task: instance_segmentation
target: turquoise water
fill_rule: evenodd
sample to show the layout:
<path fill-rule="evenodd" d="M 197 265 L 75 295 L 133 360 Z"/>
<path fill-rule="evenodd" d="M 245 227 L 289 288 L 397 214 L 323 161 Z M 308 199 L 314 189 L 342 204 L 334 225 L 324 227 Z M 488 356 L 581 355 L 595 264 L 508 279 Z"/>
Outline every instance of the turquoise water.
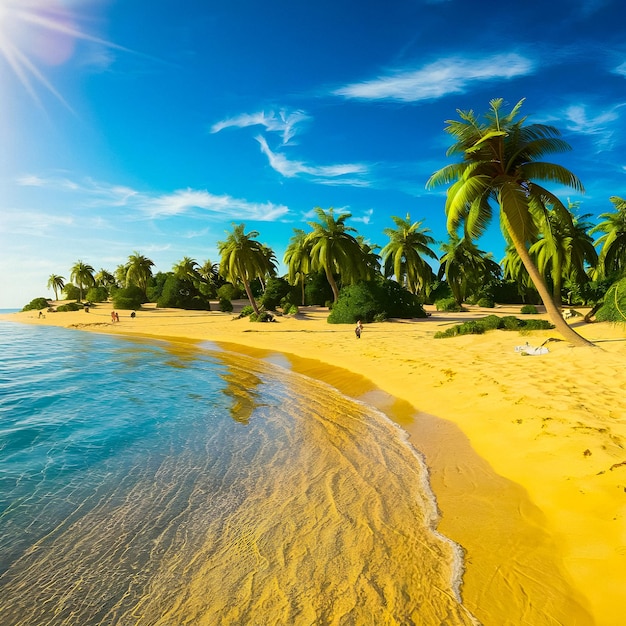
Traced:
<path fill-rule="evenodd" d="M 271 364 L 211 349 L 0 322 L 0 611 L 3 626 L 238 624 L 474 624 L 460 599 L 461 553 L 457 546 L 434 530 L 437 512 L 421 460 L 398 428 L 379 412 L 347 398 L 327 386 Z"/>

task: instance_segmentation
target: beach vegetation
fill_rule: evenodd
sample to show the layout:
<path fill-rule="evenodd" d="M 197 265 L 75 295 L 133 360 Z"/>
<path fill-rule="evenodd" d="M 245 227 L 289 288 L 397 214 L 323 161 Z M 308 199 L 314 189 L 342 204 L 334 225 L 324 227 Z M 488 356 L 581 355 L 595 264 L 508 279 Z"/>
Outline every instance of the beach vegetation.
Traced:
<path fill-rule="evenodd" d="M 284 315 L 295 315 L 299 313 L 299 309 L 297 305 L 292 303 L 286 302 L 283 304 L 281 304 L 282 311 Z"/>
<path fill-rule="evenodd" d="M 51 274 L 48 279 L 47 286 L 50 289 L 54 290 L 55 301 L 58 301 L 58 293 L 62 291 L 65 285 L 65 277 L 55 274 Z"/>
<path fill-rule="evenodd" d="M 107 288 L 103 286 L 96 286 L 92 287 L 87 291 L 86 296 L 87 301 L 92 302 L 106 302 L 109 296 L 109 292 Z"/>
<path fill-rule="evenodd" d="M 110 272 L 102 268 L 94 275 L 95 285 L 109 288 L 112 286 L 116 286 L 117 282 L 115 276 Z"/>
<path fill-rule="evenodd" d="M 241 311 L 240 310 L 239 318 L 247 317 L 251 315 L 255 312 L 252 306 L 251 305 L 247 305 L 243 307 Z"/>
<path fill-rule="evenodd" d="M 512 316 L 501 317 L 494 315 L 490 315 L 477 320 L 470 320 L 466 322 L 452 326 L 443 331 L 439 331 L 435 333 L 434 338 L 446 338 L 470 334 L 483 334 L 488 331 L 495 330 L 504 330 L 526 332 L 534 330 L 550 330 L 555 326 L 546 320 L 538 320 L 534 319 L 526 320 L 519 319 Z"/>
<path fill-rule="evenodd" d="M 596 242 L 600 249 L 598 268 L 599 272 L 597 278 L 601 278 L 615 274 L 620 275 L 626 273 L 626 200 L 617 196 L 611 196 L 610 200 L 614 206 L 614 210 L 600 215 L 602 221 L 590 231 L 591 234 L 602 233 Z"/>
<path fill-rule="evenodd" d="M 199 292 L 191 278 L 181 278 L 172 271 L 167 277 L 163 286 L 162 292 L 157 301 L 157 307 L 162 308 L 177 308 L 191 310 L 210 310 L 210 302 L 208 298 Z"/>
<path fill-rule="evenodd" d="M 291 301 L 288 297 L 290 297 L 293 288 L 286 279 L 277 277 L 270 277 L 266 284 L 265 291 L 259 301 L 264 309 L 274 311 L 280 306 L 282 301 L 286 298 Z"/>
<path fill-rule="evenodd" d="M 302 229 L 294 228 L 294 233 L 285 251 L 283 260 L 288 269 L 287 280 L 292 285 L 298 285 L 301 293 L 301 303 L 303 307 L 306 304 L 305 287 L 306 280 L 311 271 L 311 260 L 310 255 L 311 243 L 306 234 Z"/>
<path fill-rule="evenodd" d="M 364 252 L 357 238 L 351 234 L 355 229 L 345 224 L 346 220 L 352 216 L 349 212 L 336 215 L 332 207 L 327 211 L 317 206 L 314 211 L 319 221 L 308 223 L 314 230 L 306 236 L 306 245 L 309 246 L 310 266 L 313 271 L 324 271 L 333 295 L 333 302 L 337 303 L 339 296 L 339 288 L 336 276 L 340 277 L 342 285 L 354 284 L 360 280 L 367 280 L 370 276 L 370 269 Z"/>
<path fill-rule="evenodd" d="M 260 310 L 251 289 L 251 281 L 256 278 L 260 278 L 275 270 L 272 259 L 272 255 L 268 254 L 268 248 L 254 239 L 260 234 L 256 231 L 244 232 L 245 224 L 233 225 L 233 230 L 227 234 L 227 238 L 223 241 L 218 242 L 218 248 L 221 256 L 220 263 L 220 273 L 225 280 L 235 283 L 239 281 L 243 286 L 254 312 L 258 315 Z"/>
<path fill-rule="evenodd" d="M 602 306 L 598 310 L 596 314 L 597 321 L 605 321 L 622 324 L 626 324 L 626 276 L 620 280 L 614 283 L 608 290 L 604 298 Z"/>
<path fill-rule="evenodd" d="M 409 319 L 427 317 L 418 297 L 404 288 L 395 281 L 381 278 L 376 280 L 359 283 L 342 287 L 338 301 L 334 304 L 327 319 L 328 323 L 355 323 L 359 320 L 366 322 L 373 322 L 376 316 L 382 314 L 386 318 L 400 318 Z"/>
<path fill-rule="evenodd" d="M 412 222 L 408 212 L 404 219 L 396 216 L 391 216 L 396 228 L 386 228 L 383 232 L 390 239 L 381 251 L 384 276 L 388 278 L 394 276 L 397 282 L 416 295 L 425 294 L 435 278 L 432 268 L 426 259 L 429 258 L 437 261 L 438 257 L 431 247 L 435 243 L 435 239 L 429 234 L 430 230 L 422 225 L 421 221 Z"/>
<path fill-rule="evenodd" d="M 49 306 L 49 302 L 47 298 L 43 297 L 39 297 L 32 300 L 22 308 L 22 311 L 36 310 L 47 309 Z"/>
<path fill-rule="evenodd" d="M 240 287 L 229 282 L 227 282 L 220 286 L 217 290 L 217 297 L 221 299 L 236 300 L 240 299 L 242 295 L 242 292 Z"/>
<path fill-rule="evenodd" d="M 323 271 L 319 272 L 312 272 L 307 278 L 305 289 L 305 305 L 311 305 L 326 306 L 328 309 L 332 303 L 333 295 L 329 282 L 327 281 L 325 273 Z"/>
<path fill-rule="evenodd" d="M 525 118 L 517 119 L 523 100 L 519 101 L 507 115 L 502 111 L 503 99 L 492 99 L 488 112 L 481 121 L 472 111 L 458 111 L 460 120 L 448 120 L 446 130 L 454 139 L 454 144 L 447 150 L 447 155 L 461 157 L 460 161 L 446 166 L 432 175 L 427 184 L 429 189 L 444 184 L 448 185 L 446 204 L 447 226 L 450 234 L 455 234 L 462 226 L 465 237 L 474 239 L 484 233 L 493 216 L 494 207 L 499 208 L 500 222 L 506 240 L 513 245 L 541 298 L 552 321 L 563 336 L 575 345 L 594 345 L 571 328 L 563 318 L 542 276 L 529 252 L 529 247 L 536 241 L 540 227 L 544 224 L 548 203 L 564 222 L 571 221 L 571 214 L 559 199 L 536 181 L 547 181 L 561 184 L 582 192 L 584 186 L 574 174 L 562 166 L 540 160 L 546 155 L 571 149 L 556 128 L 543 124 L 525 124 Z"/>
<path fill-rule="evenodd" d="M 457 301 L 457 299 L 451 296 L 449 297 L 441 298 L 434 303 L 437 311 L 448 312 L 460 312 L 465 310 Z"/>
<path fill-rule="evenodd" d="M 71 267 L 70 280 L 76 283 L 79 292 L 78 301 L 82 301 L 83 297 L 83 291 L 85 287 L 90 287 L 95 285 L 94 273 L 95 271 L 92 266 L 79 260 Z"/>
<path fill-rule="evenodd" d="M 220 298 L 218 302 L 219 310 L 222 312 L 229 313 L 233 312 L 234 308 L 232 302 L 229 300 L 224 298 Z"/>
<path fill-rule="evenodd" d="M 537 308 L 533 305 L 531 304 L 527 304 L 523 306 L 522 306 L 520 310 L 520 313 L 526 315 L 533 314 L 537 314 L 538 312 Z"/>
<path fill-rule="evenodd" d="M 487 296 L 483 296 L 476 302 L 477 306 L 484 308 L 493 308 L 495 307 L 495 303 L 493 299 Z"/>
<path fill-rule="evenodd" d="M 84 308 L 82 305 L 76 302 L 69 302 L 62 305 L 57 306 L 56 309 L 57 312 L 69 312 L 78 311 Z"/>
<path fill-rule="evenodd" d="M 271 322 L 275 321 L 274 315 L 268 311 L 260 310 L 258 313 L 254 312 L 249 316 L 249 322 Z"/>
<path fill-rule="evenodd" d="M 72 283 L 66 283 L 63 288 L 63 292 L 66 300 L 80 300 L 80 293 L 78 288 Z"/>
<path fill-rule="evenodd" d="M 154 261 L 136 251 L 134 251 L 128 258 L 128 260 L 124 267 L 125 273 L 125 280 L 121 283 L 126 287 L 133 285 L 139 288 L 143 293 L 146 298 L 148 286 L 152 277 L 152 267 L 154 267 Z"/>
<path fill-rule="evenodd" d="M 111 299 L 115 308 L 127 310 L 134 310 L 140 308 L 143 303 L 147 301 L 147 298 L 144 292 L 139 286 L 131 284 L 127 287 L 112 290 Z"/>

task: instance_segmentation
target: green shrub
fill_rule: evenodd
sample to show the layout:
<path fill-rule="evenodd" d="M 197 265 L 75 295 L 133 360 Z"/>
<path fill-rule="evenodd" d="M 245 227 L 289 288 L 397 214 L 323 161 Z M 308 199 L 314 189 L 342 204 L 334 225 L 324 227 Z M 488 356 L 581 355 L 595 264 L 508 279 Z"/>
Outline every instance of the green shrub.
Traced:
<path fill-rule="evenodd" d="M 240 299 L 242 295 L 241 289 L 231 283 L 226 283 L 217 289 L 217 293 L 218 299 L 227 299 L 231 301 L 233 300 Z"/>
<path fill-rule="evenodd" d="M 479 307 L 488 308 L 494 308 L 495 304 L 495 302 L 491 298 L 483 296 L 478 300 L 477 304 Z"/>
<path fill-rule="evenodd" d="M 500 317 L 491 315 L 478 320 L 472 320 L 449 328 L 444 331 L 439 331 L 435 333 L 434 338 L 445 338 L 468 334 L 482 334 L 490 330 L 502 329 L 507 330 L 518 330 L 522 332 L 534 330 L 548 330 L 554 328 L 552 324 L 545 320 L 521 320 L 512 316 Z"/>
<path fill-rule="evenodd" d="M 626 278 L 623 278 L 610 286 L 606 293 L 603 304 L 596 314 L 597 321 L 604 321 L 622 324 L 626 323 Z"/>
<path fill-rule="evenodd" d="M 387 321 L 388 317 L 386 312 L 380 312 L 382 313 L 377 313 L 374 317 L 374 322 L 382 322 Z"/>
<path fill-rule="evenodd" d="M 242 309 L 239 315 L 240 318 L 249 316 L 253 314 L 254 314 L 254 310 L 252 306 L 251 305 L 247 305 L 242 308 Z"/>
<path fill-rule="evenodd" d="M 503 327 L 502 318 L 495 315 L 489 315 L 479 320 L 480 324 L 487 330 L 493 330 L 498 329 Z"/>
<path fill-rule="evenodd" d="M 281 303 L 281 301 L 291 293 L 292 289 L 291 285 L 283 278 L 272 277 L 267 280 L 265 291 L 260 300 L 261 305 L 266 309 L 275 311 Z"/>
<path fill-rule="evenodd" d="M 134 310 L 140 308 L 142 304 L 147 300 L 143 290 L 135 285 L 130 285 L 127 287 L 116 290 L 112 295 L 113 304 L 115 308 L 122 309 L 130 309 Z"/>
<path fill-rule="evenodd" d="M 296 315 L 299 311 L 297 305 L 293 304 L 286 303 L 283 307 L 283 314 L 286 315 Z"/>
<path fill-rule="evenodd" d="M 258 315 L 253 312 L 249 317 L 249 322 L 274 322 L 274 316 L 270 313 L 266 311 L 261 311 Z"/>
<path fill-rule="evenodd" d="M 220 311 L 229 313 L 233 311 L 233 307 L 232 302 L 228 299 L 224 298 L 220 298 L 219 301 L 219 305 Z"/>
<path fill-rule="evenodd" d="M 57 312 L 64 312 L 77 311 L 83 309 L 82 305 L 75 302 L 71 302 L 66 304 L 58 306 L 56 309 Z"/>
<path fill-rule="evenodd" d="M 455 299 L 451 297 L 440 299 L 435 302 L 436 310 L 444 312 L 459 312 L 463 310 L 461 306 L 457 303 Z"/>
<path fill-rule="evenodd" d="M 522 306 L 520 312 L 522 314 L 527 315 L 532 314 L 536 314 L 538 313 L 537 309 L 534 305 L 530 304 L 525 304 L 527 305 Z"/>
<path fill-rule="evenodd" d="M 161 295 L 157 302 L 157 306 L 161 308 L 179 308 L 189 310 L 210 310 L 210 303 L 208 297 L 201 294 L 191 280 L 178 278 L 173 273 L 168 275 L 163 286 Z"/>
<path fill-rule="evenodd" d="M 63 289 L 63 293 L 65 294 L 65 300 L 80 300 L 80 289 L 71 283 L 66 283 Z"/>
<path fill-rule="evenodd" d="M 85 297 L 88 302 L 106 302 L 109 296 L 107 288 L 102 286 L 97 287 L 93 287 L 88 290 Z"/>
<path fill-rule="evenodd" d="M 541 319 L 531 319 L 527 320 L 519 320 L 521 323 L 524 330 L 549 330 L 554 328 L 554 325 L 549 322 L 549 321 Z"/>
<path fill-rule="evenodd" d="M 40 310 L 45 308 L 47 309 L 49 305 L 47 298 L 43 297 L 39 297 L 34 299 L 29 303 L 23 307 L 22 311 L 36 310 Z"/>

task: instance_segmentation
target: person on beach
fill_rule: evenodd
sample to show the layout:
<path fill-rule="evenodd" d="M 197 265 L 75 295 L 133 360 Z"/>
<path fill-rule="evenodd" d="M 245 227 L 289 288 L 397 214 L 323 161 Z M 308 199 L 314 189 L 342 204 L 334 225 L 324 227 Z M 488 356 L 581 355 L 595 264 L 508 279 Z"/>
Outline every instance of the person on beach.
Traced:
<path fill-rule="evenodd" d="M 116 320 L 116 313 L 117 312 L 113 311 L 111 313 L 111 320 L 114 324 Z"/>
<path fill-rule="evenodd" d="M 134 311 L 132 311 L 130 315 L 130 316 L 133 320 L 136 316 L 136 312 Z"/>
<path fill-rule="evenodd" d="M 361 333 L 363 329 L 363 326 L 360 320 L 358 320 L 355 329 L 355 334 L 357 339 L 360 339 Z"/>
<path fill-rule="evenodd" d="M 115 321 L 118 322 L 120 321 L 119 314 L 118 312 L 115 312 Z"/>

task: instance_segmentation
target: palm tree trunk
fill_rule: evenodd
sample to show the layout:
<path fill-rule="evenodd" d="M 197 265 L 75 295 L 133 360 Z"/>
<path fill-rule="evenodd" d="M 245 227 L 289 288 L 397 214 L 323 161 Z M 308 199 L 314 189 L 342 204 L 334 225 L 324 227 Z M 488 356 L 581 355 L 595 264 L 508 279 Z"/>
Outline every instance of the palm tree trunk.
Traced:
<path fill-rule="evenodd" d="M 527 270 L 530 277 L 542 300 L 551 321 L 564 338 L 576 346 L 591 346 L 596 347 L 593 343 L 584 338 L 574 331 L 564 319 L 556 305 L 540 273 L 530 257 L 526 248 L 518 234 L 509 228 L 508 232 L 519 256 Z"/>
<path fill-rule="evenodd" d="M 339 294 L 337 285 L 335 280 L 332 274 L 332 271 L 327 267 L 325 269 L 326 275 L 332 291 L 335 304 L 338 300 Z"/>
<path fill-rule="evenodd" d="M 248 280 L 245 277 L 243 280 L 245 290 L 250 303 L 257 316 L 260 312 L 258 306 L 254 297 L 251 291 L 250 285 Z"/>
<path fill-rule="evenodd" d="M 553 287 L 554 301 L 557 308 L 562 315 L 562 301 L 561 297 L 562 279 L 562 267 L 561 263 L 557 261 L 555 264 L 553 281 L 554 283 Z"/>
<path fill-rule="evenodd" d="M 302 303 L 303 308 L 305 305 L 305 285 L 304 276 L 302 276 L 301 279 L 301 283 Z"/>

